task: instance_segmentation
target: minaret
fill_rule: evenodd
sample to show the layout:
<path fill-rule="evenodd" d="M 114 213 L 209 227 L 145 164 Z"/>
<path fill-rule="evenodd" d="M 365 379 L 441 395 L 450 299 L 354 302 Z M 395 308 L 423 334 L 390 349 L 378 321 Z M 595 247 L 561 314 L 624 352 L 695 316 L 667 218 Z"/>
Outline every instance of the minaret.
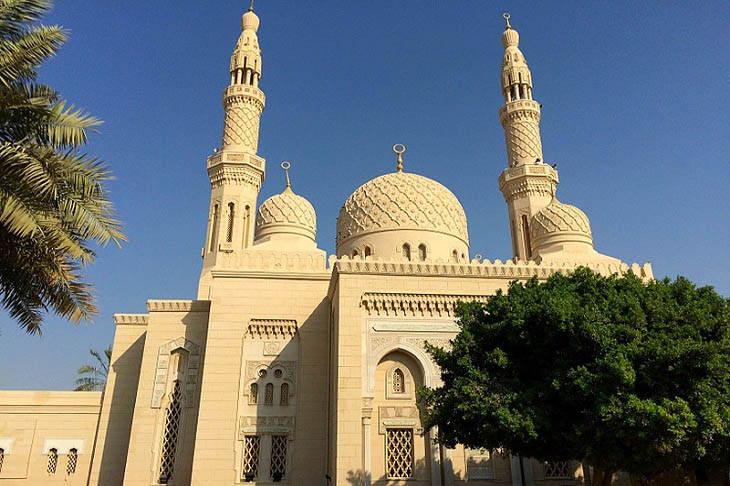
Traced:
<path fill-rule="evenodd" d="M 254 236 L 255 214 L 258 194 L 265 175 L 265 160 L 257 155 L 260 119 L 265 105 L 265 95 L 258 87 L 261 74 L 262 60 L 257 35 L 260 20 L 254 11 L 252 0 L 250 9 L 242 16 L 242 31 L 231 57 L 230 66 L 230 84 L 223 93 L 224 123 L 222 141 L 222 148 L 207 158 L 207 169 L 211 184 L 211 200 L 205 246 L 203 250 L 204 269 L 220 264 L 224 255 L 242 251 L 252 245 Z"/>
<path fill-rule="evenodd" d="M 509 14 L 504 14 L 506 28 L 501 37 L 504 50 L 501 71 L 501 87 L 505 102 L 499 111 L 500 120 L 505 132 L 508 166 L 499 177 L 499 185 L 508 206 L 513 252 L 513 256 L 521 260 L 532 259 L 529 224 L 532 216 L 538 211 L 549 204 L 555 193 L 558 182 L 557 170 L 544 162 L 539 126 L 541 105 L 533 99 L 533 88 L 531 74 L 524 56 L 518 47 L 519 33 L 510 26 Z"/>

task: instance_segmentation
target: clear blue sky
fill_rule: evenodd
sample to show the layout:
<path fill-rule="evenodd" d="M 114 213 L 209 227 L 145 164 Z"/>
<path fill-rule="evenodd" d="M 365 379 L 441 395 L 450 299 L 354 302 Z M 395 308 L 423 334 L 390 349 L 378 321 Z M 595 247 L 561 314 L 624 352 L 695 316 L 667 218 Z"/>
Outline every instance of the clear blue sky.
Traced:
<path fill-rule="evenodd" d="M 535 98 L 544 105 L 541 125 L 545 160 L 560 165 L 559 199 L 580 206 L 590 217 L 597 249 L 628 262 L 652 262 L 656 276 L 684 275 L 730 296 L 730 202 L 730 135 L 729 68 L 730 1 L 521 2 L 394 0 L 258 0 L 256 9 L 261 18 L 259 37 L 263 52 L 263 75 L 260 86 L 268 97 L 261 128 L 259 153 L 269 161 L 269 171 L 258 201 L 282 190 L 284 182 L 278 162 L 291 159 L 293 188 L 312 202 L 318 214 L 318 244 L 330 253 L 334 250 L 335 219 L 344 200 L 359 184 L 395 168 L 391 145 L 406 143 L 405 169 L 439 180 L 459 197 L 468 217 L 472 253 L 491 259 L 511 257 L 506 207 L 496 181 L 506 162 L 504 136 L 496 113 L 502 103 L 498 85 L 504 10 L 510 11 L 533 76 Z M 89 348 L 103 349 L 113 339 L 115 312 L 145 312 L 148 298 L 195 298 L 210 190 L 204 159 L 220 143 L 222 120 L 221 93 L 227 84 L 229 56 L 240 32 L 240 17 L 249 3 L 241 0 L 177 1 L 60 0 L 45 23 L 57 23 L 71 30 L 70 41 L 42 71 L 42 80 L 58 88 L 67 99 L 105 120 L 100 134 L 92 136 L 89 151 L 109 162 L 118 178 L 109 186 L 130 241 L 121 248 L 105 247 L 86 275 L 96 287 L 101 312 L 93 325 L 74 326 L 51 315 L 40 338 L 23 334 L 5 314 L 0 314 L 0 389 L 71 389 L 77 367 L 87 361 Z"/>

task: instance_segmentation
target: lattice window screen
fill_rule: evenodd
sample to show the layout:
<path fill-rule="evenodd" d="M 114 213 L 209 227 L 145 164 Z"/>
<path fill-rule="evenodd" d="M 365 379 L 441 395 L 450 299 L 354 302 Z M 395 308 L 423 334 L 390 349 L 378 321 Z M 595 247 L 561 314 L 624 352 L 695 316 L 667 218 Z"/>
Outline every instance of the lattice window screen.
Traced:
<path fill-rule="evenodd" d="M 260 436 L 245 436 L 244 441 L 243 461 L 242 470 L 243 476 L 255 478 L 258 474 L 259 457 L 260 447 Z"/>
<path fill-rule="evenodd" d="M 254 383 L 250 384 L 249 403 L 253 405 L 258 404 L 258 384 Z"/>
<path fill-rule="evenodd" d="M 182 406 L 180 381 L 176 380 L 174 384 L 166 410 L 161 453 L 159 473 L 159 484 L 166 484 L 170 481 L 174 473 L 175 459 L 179 437 Z"/>
<path fill-rule="evenodd" d="M 265 391 L 264 404 L 267 405 L 272 405 L 273 401 L 274 387 L 272 383 L 268 383 L 265 387 Z"/>
<path fill-rule="evenodd" d="M 278 473 L 283 478 L 285 474 L 286 466 L 287 442 L 287 436 L 279 435 L 272 436 L 271 461 L 271 477 L 273 478 Z"/>
<path fill-rule="evenodd" d="M 49 450 L 48 454 L 47 473 L 50 474 L 55 474 L 57 469 L 58 457 L 57 449 L 53 448 Z"/>
<path fill-rule="evenodd" d="M 405 379 L 403 371 L 398 368 L 394 370 L 392 378 L 392 389 L 394 393 L 404 393 L 405 391 L 404 383 Z"/>
<path fill-rule="evenodd" d="M 281 385 L 281 389 L 280 404 L 282 406 L 287 406 L 289 403 L 289 386 L 286 382 Z"/>
<path fill-rule="evenodd" d="M 0 472 L 2 472 L 2 470 L 4 459 L 4 449 L 2 448 L 0 448 Z"/>
<path fill-rule="evenodd" d="M 76 448 L 71 448 L 67 456 L 67 460 L 66 473 L 69 475 L 73 475 L 76 470 L 78 459 L 78 452 Z"/>
<path fill-rule="evenodd" d="M 544 472 L 545 478 L 558 478 L 562 479 L 573 478 L 573 474 L 571 465 L 571 461 L 559 461 L 557 462 L 546 462 L 544 465 Z"/>
<path fill-rule="evenodd" d="M 402 429 L 390 428 L 386 430 L 386 459 L 387 475 L 388 479 L 404 479 L 413 477 L 413 429 Z"/>

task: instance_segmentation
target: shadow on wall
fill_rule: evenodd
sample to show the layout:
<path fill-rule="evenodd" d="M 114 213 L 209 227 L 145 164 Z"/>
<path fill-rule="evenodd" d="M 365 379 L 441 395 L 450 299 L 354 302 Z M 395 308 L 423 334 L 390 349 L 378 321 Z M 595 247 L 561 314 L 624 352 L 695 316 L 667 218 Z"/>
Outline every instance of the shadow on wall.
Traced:
<path fill-rule="evenodd" d="M 413 478 L 402 478 L 398 479 L 382 476 L 378 478 L 371 478 L 371 484 L 391 484 L 395 482 L 407 481 L 409 485 L 425 484 L 432 485 L 430 478 L 426 478 L 422 480 L 416 480 Z M 350 470 L 347 474 L 346 481 L 353 486 L 365 486 L 368 473 L 363 470 Z M 415 461 L 413 471 L 423 470 L 429 466 L 426 463 L 425 459 L 420 459 Z M 441 482 L 443 485 L 443 477 Z"/>
<path fill-rule="evenodd" d="M 141 360 L 143 352 L 146 333 L 143 333 L 130 347 L 111 364 L 112 369 L 116 375 L 113 390 L 104 389 L 104 397 L 112 400 L 109 412 L 109 417 L 101 457 L 95 459 L 100 461 L 98 484 L 107 485 L 122 485 L 124 475 L 137 390 L 136 385 L 139 381 Z M 130 390 L 129 383 L 135 384 Z"/>

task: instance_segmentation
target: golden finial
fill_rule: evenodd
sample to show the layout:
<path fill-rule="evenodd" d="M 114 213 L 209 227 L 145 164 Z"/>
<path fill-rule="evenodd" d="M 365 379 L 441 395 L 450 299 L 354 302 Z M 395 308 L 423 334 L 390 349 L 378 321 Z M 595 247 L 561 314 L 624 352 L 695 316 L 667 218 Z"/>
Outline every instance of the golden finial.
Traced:
<path fill-rule="evenodd" d="M 398 143 L 399 144 L 395 144 L 392 148 L 393 152 L 397 154 L 397 171 L 402 173 L 403 169 L 403 161 L 402 154 L 406 151 L 406 147 L 402 144 Z"/>
<path fill-rule="evenodd" d="M 507 12 L 506 12 L 502 15 L 506 22 L 506 29 L 511 29 L 510 20 L 511 15 Z"/>
<path fill-rule="evenodd" d="M 254 0 L 250 0 L 250 5 L 248 10 L 250 11 L 254 11 Z"/>
<path fill-rule="evenodd" d="M 291 163 L 287 161 L 283 161 L 281 164 L 281 168 L 284 170 L 286 179 L 286 188 L 290 189 L 291 187 L 288 169 L 291 167 Z"/>

